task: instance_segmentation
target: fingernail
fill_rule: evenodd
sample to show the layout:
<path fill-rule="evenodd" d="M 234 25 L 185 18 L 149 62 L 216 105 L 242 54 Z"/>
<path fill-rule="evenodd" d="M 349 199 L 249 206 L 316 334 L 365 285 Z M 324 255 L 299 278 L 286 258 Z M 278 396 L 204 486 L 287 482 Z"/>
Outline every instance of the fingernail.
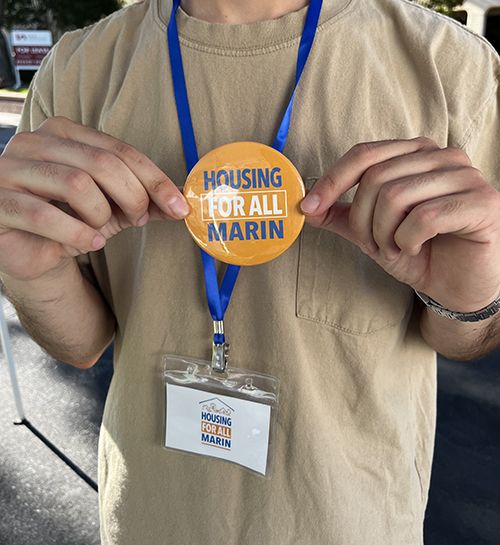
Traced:
<path fill-rule="evenodd" d="M 141 227 L 145 225 L 148 222 L 149 218 L 149 214 L 147 211 L 146 214 L 138 220 L 137 225 L 137 227 Z"/>
<path fill-rule="evenodd" d="M 98 234 L 93 240 L 92 245 L 92 249 L 94 250 L 98 250 L 104 247 L 106 243 L 106 239 L 105 238 L 102 234 Z"/>
<path fill-rule="evenodd" d="M 187 202 L 184 198 L 185 197 L 175 196 L 167 203 L 173 215 L 179 219 L 183 218 L 189 214 L 190 208 Z"/>
<path fill-rule="evenodd" d="M 301 204 L 302 211 L 306 214 L 310 214 L 315 212 L 318 208 L 320 203 L 320 199 L 318 195 L 314 193 L 313 194 L 309 193 L 304 199 Z"/>

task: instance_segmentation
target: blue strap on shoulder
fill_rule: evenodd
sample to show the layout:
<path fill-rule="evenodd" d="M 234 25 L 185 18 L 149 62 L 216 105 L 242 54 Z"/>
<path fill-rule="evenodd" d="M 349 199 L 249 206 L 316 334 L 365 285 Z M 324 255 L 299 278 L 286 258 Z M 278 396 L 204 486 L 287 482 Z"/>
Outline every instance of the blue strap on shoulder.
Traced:
<path fill-rule="evenodd" d="M 173 82 L 174 92 L 185 157 L 188 173 L 189 173 L 198 161 L 198 156 L 190 110 L 179 42 L 175 14 L 180 4 L 180 0 L 173 0 L 172 10 L 170 20 L 167 29 L 167 35 L 169 52 Z"/>
<path fill-rule="evenodd" d="M 176 21 L 176 12 L 182 0 L 173 0 L 172 10 L 167 30 L 168 44 L 176 105 L 181 132 L 186 163 L 189 173 L 198 161 L 198 156 L 188 98 Z M 214 322 L 222 322 L 241 267 L 229 264 L 219 291 L 214 258 L 200 248 L 203 263 L 208 304 Z M 273 146 L 277 151 L 282 152 L 285 146 L 289 130 L 292 107 L 296 89 L 304 68 L 314 40 L 322 5 L 322 0 L 311 0 L 304 28 L 299 46 L 296 71 L 295 86 Z M 214 344 L 221 345 L 225 343 L 224 332 L 215 332 L 214 337 Z"/>
<path fill-rule="evenodd" d="M 306 19 L 299 47 L 298 54 L 296 71 L 295 86 L 282 121 L 278 131 L 276 139 L 272 147 L 282 153 L 284 149 L 288 135 L 291 118 L 292 107 L 295 96 L 295 92 L 302 74 L 314 40 L 321 10 L 322 4 L 322 0 L 311 0 Z"/>

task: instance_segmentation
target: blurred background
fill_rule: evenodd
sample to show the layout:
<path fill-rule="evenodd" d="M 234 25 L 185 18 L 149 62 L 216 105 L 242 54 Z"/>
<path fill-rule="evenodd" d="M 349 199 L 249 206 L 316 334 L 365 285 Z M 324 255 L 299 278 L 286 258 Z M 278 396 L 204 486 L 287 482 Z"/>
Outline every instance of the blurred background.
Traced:
<path fill-rule="evenodd" d="M 97 477 L 97 453 L 99 429 L 105 400 L 112 374 L 112 348 L 108 349 L 96 366 L 89 370 L 79 370 L 50 358 L 26 335 L 9 303 L 3 302 L 25 416 L 42 439 L 24 425 L 15 425 L 19 420 L 4 351 L 0 352 L 0 545 L 96 545 L 100 543 L 97 493 L 94 488 Z M 438 417 L 435 452 L 430 495 L 425 524 L 425 545 L 499 545 L 500 536 L 500 350 L 482 360 L 472 363 L 460 363 L 438 358 Z M 65 31 L 88 25 L 127 4 L 118 0 L 75 0 L 69 3 L 58 0 L 0 0 L 0 152 L 16 130 L 28 85 L 44 56 Z M 431 1 L 421 3 L 455 18 L 486 38 L 500 51 L 500 0 L 446 1 Z M 69 459 L 67 464 L 46 445 L 48 441 Z"/>

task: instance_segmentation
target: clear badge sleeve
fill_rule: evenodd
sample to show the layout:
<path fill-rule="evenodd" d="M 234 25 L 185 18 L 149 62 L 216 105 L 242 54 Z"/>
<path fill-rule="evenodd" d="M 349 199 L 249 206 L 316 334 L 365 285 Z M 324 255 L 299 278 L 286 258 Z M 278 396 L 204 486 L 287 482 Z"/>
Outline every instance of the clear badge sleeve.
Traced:
<path fill-rule="evenodd" d="M 279 396 L 279 381 L 276 377 L 246 370 L 228 367 L 223 374 L 212 370 L 212 363 L 179 356 L 167 355 L 163 357 L 164 370 L 163 377 L 166 399 L 164 448 L 202 456 L 216 458 L 236 464 L 268 480 L 272 477 L 276 440 L 276 432 Z"/>

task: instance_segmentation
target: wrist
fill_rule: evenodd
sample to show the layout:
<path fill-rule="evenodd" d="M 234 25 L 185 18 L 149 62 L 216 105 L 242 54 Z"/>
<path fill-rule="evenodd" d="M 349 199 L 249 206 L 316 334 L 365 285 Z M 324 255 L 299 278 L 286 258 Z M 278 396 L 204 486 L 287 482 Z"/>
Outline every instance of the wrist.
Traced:
<path fill-rule="evenodd" d="M 421 292 L 415 290 L 416 294 L 423 303 L 432 311 L 438 315 L 448 319 L 463 322 L 479 322 L 490 318 L 500 311 L 500 295 L 494 300 L 481 308 L 470 312 L 463 312 L 450 309 L 445 307 L 438 302 Z"/>
<path fill-rule="evenodd" d="M 4 274 L 0 274 L 0 280 L 3 285 L 8 298 L 14 300 L 21 298 L 30 300 L 34 302 L 41 302 L 54 301 L 62 291 L 63 286 L 74 283 L 76 281 L 81 281 L 81 274 L 74 258 L 71 258 L 63 260 L 59 266 L 51 270 L 36 278 L 24 279 L 17 278 Z"/>
<path fill-rule="evenodd" d="M 421 334 L 429 346 L 448 359 L 458 361 L 474 361 L 479 359 L 498 348 L 500 340 L 500 312 L 489 319 L 477 322 L 462 322 L 455 320 L 451 320 L 432 311 L 429 307 L 423 305 L 422 311 L 419 322 Z"/>

